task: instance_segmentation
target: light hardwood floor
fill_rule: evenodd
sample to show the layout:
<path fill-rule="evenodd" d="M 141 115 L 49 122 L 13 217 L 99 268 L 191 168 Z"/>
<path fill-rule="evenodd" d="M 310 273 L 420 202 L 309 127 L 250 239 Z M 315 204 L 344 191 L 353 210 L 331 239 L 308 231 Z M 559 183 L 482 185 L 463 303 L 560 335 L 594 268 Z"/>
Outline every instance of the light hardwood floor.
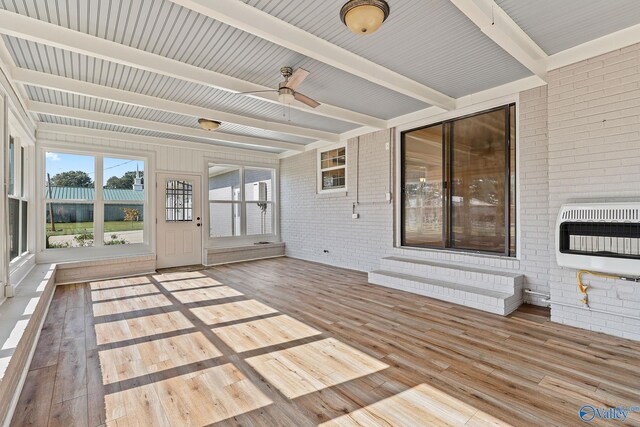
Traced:
<path fill-rule="evenodd" d="M 550 323 L 530 307 L 505 318 L 395 290 L 369 285 L 365 274 L 292 259 L 282 258 L 217 267 L 205 271 L 177 272 L 59 287 L 56 291 L 14 418 L 12 425 L 114 426 L 209 425 L 217 423 L 242 426 L 457 425 L 477 426 L 496 425 L 581 425 L 578 410 L 584 404 L 600 406 L 640 405 L 640 343 Z M 640 425 L 638 414 L 626 420 L 625 425 Z"/>

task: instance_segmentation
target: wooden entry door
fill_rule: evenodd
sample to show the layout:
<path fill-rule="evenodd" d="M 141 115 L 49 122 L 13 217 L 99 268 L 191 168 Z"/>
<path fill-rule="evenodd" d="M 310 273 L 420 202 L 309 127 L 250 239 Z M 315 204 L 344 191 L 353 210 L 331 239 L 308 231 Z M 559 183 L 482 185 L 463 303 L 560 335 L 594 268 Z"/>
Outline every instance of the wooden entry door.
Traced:
<path fill-rule="evenodd" d="M 157 173 L 157 184 L 157 267 L 162 268 L 202 264 L 202 214 L 201 191 L 201 177 L 197 175 Z"/>

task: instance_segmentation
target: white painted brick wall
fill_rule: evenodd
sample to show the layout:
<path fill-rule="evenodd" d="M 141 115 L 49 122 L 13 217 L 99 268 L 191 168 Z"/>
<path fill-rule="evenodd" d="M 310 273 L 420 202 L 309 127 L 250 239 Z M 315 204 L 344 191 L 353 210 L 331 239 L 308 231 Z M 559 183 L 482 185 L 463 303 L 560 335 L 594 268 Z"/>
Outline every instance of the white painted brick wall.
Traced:
<path fill-rule="evenodd" d="M 281 160 L 281 229 L 282 239 L 286 244 L 286 254 L 290 256 L 363 271 L 370 271 L 378 267 L 381 258 L 393 249 L 393 208 L 391 203 L 385 201 L 385 193 L 389 191 L 389 152 L 385 148 L 385 144 L 390 141 L 390 131 L 379 131 L 356 139 L 349 140 L 347 147 L 347 195 L 316 194 L 317 152 L 313 150 Z M 353 204 L 356 200 L 356 152 L 359 143 L 359 204 L 355 209 L 360 215 L 359 219 L 351 219 Z"/>
<path fill-rule="evenodd" d="M 550 286 L 553 301 L 579 305 L 580 294 L 576 284 L 576 270 L 560 268 L 556 264 L 553 246 L 556 216 L 562 204 L 572 201 L 605 201 L 639 199 L 640 192 L 640 44 L 629 47 L 590 59 L 549 73 L 548 95 L 549 155 L 549 212 Z M 586 276 L 584 281 L 592 286 L 589 291 L 591 308 L 640 317 L 640 286 L 632 283 Z M 640 321 L 621 317 L 554 305 L 552 309 L 552 321 L 623 337 L 640 340 Z"/>
<path fill-rule="evenodd" d="M 543 293 L 548 294 L 549 245 L 548 238 L 549 228 L 548 205 L 548 166 L 547 87 L 543 86 L 520 93 L 518 114 L 519 138 L 517 147 L 519 155 L 519 180 L 520 224 L 519 228 L 520 236 L 520 268 L 525 277 L 524 287 Z M 542 301 L 542 297 L 527 296 L 525 300 L 534 304 L 545 305 Z"/>
<path fill-rule="evenodd" d="M 286 244 L 286 254 L 290 256 L 368 272 L 379 268 L 381 258 L 390 254 L 469 265 L 475 265 L 503 271 L 518 272 L 525 275 L 525 287 L 548 293 L 548 242 L 547 167 L 546 88 L 540 88 L 523 93 L 519 109 L 519 119 L 528 129 L 521 129 L 518 147 L 521 165 L 528 165 L 520 173 L 520 197 L 522 205 L 522 260 L 493 256 L 481 256 L 446 251 L 399 249 L 393 248 L 393 206 L 383 201 L 389 186 L 389 152 L 385 150 L 385 143 L 390 140 L 390 131 L 381 131 L 361 137 L 360 148 L 360 219 L 351 219 L 352 204 L 355 200 L 355 140 L 350 140 L 348 146 L 348 197 L 327 198 L 316 194 L 316 151 L 311 151 L 281 160 L 281 227 L 283 240 Z M 328 254 L 323 253 L 324 249 L 330 250 Z M 531 301 L 540 304 L 540 299 Z"/>

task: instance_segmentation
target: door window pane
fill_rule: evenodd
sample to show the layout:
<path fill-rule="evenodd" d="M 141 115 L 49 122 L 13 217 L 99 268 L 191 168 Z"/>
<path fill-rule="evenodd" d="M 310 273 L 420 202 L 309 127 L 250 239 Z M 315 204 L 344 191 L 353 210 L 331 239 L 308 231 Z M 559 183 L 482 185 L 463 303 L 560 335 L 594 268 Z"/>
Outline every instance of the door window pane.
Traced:
<path fill-rule="evenodd" d="M 175 180 L 168 180 L 166 183 L 166 196 L 165 201 L 166 221 L 193 221 L 193 184 L 191 181 Z"/>
<path fill-rule="evenodd" d="M 457 248 L 506 253 L 505 233 L 506 201 L 505 183 L 506 159 L 506 117 L 504 108 L 495 111 L 458 120 L 452 123 L 452 188 L 451 193 L 452 213 L 451 246 Z"/>
<path fill-rule="evenodd" d="M 144 204 L 105 204 L 104 209 L 104 245 L 137 244 L 144 243 Z"/>
<path fill-rule="evenodd" d="M 268 169 L 263 169 L 245 168 L 245 201 L 271 201 L 272 199 L 273 182 L 272 177 L 272 170 Z"/>
<path fill-rule="evenodd" d="M 209 211 L 210 236 L 213 237 L 222 237 L 241 236 L 241 215 L 242 203 L 220 203 L 211 202 Z"/>
<path fill-rule="evenodd" d="M 12 260 L 20 255 L 19 247 L 20 229 L 19 231 L 20 221 L 20 201 L 17 199 L 13 199 L 11 197 L 8 201 L 9 203 L 9 234 L 10 256 L 10 260 Z"/>
<path fill-rule="evenodd" d="M 230 201 L 240 201 L 240 168 L 236 166 L 220 165 L 213 165 L 209 167 L 209 182 L 208 186 L 209 192 L 209 200 Z"/>
<path fill-rule="evenodd" d="M 50 152 L 46 152 L 46 158 L 45 197 L 49 199 L 80 200 L 95 200 L 95 186 L 94 182 L 95 174 L 95 158 L 91 156 Z"/>
<path fill-rule="evenodd" d="M 444 225 L 443 196 L 443 171 L 442 167 L 443 141 L 443 125 L 438 125 L 418 130 L 405 134 L 404 147 L 404 208 L 403 212 L 404 234 L 404 244 L 419 246 L 443 246 Z"/>
<path fill-rule="evenodd" d="M 94 238 L 94 230 L 93 226 L 94 208 L 93 204 L 89 203 L 64 203 L 50 202 L 46 204 L 46 247 L 54 249 L 73 247 L 82 247 L 93 246 Z"/>

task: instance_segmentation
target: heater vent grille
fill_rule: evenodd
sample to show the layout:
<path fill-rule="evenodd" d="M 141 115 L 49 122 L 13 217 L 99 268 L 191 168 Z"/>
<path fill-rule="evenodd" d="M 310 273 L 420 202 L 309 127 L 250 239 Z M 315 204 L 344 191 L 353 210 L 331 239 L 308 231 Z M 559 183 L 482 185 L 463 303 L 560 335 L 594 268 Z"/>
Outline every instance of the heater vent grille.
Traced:
<path fill-rule="evenodd" d="M 606 221 L 623 222 L 627 221 L 634 222 L 640 222 L 640 208 L 619 208 L 615 209 L 609 208 L 582 208 L 580 209 L 570 209 L 562 212 L 562 220 L 581 221 Z"/>
<path fill-rule="evenodd" d="M 573 268 L 625 275 L 640 275 L 640 203 L 625 203 L 595 204 L 572 204 L 562 206 L 556 227 L 556 257 L 559 265 Z"/>

